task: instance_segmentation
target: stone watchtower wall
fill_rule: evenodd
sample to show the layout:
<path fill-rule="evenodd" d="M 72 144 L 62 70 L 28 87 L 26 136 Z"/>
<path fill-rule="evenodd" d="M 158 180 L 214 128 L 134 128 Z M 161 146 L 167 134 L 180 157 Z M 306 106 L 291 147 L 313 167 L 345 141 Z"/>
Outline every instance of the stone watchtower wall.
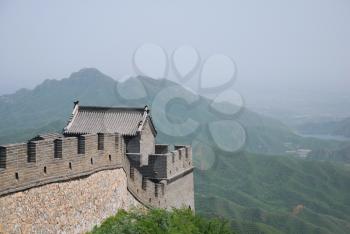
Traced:
<path fill-rule="evenodd" d="M 184 206 L 194 208 L 192 153 L 191 146 L 176 146 L 174 151 L 169 152 L 167 145 L 156 145 L 154 154 L 149 156 L 148 165 L 142 166 L 135 161 L 137 154 L 126 154 L 126 146 L 123 137 L 118 134 L 90 134 L 77 137 L 62 137 L 32 141 L 25 143 L 6 145 L 0 147 L 0 234 L 4 227 L 5 232 L 23 232 L 23 227 L 30 227 L 25 232 L 53 231 L 84 232 L 107 217 L 114 214 L 118 208 L 126 208 L 132 205 L 142 204 L 142 206 L 167 208 Z M 21 217 L 9 216 L 14 215 L 24 209 L 42 211 L 45 215 L 38 213 L 37 223 L 29 223 Z M 42 209 L 42 200 L 36 203 L 32 201 L 39 198 L 46 199 L 44 195 L 64 206 L 69 204 L 68 210 L 73 212 L 66 212 L 59 207 L 53 207 Z M 63 216 L 62 220 L 46 223 L 44 229 L 36 228 L 43 226 L 42 217 L 56 217 L 58 212 Z M 90 217 L 80 217 L 77 213 L 81 214 L 90 211 L 91 207 L 95 207 Z M 64 225 L 67 219 L 71 222 L 71 226 Z M 83 223 L 85 218 L 86 224 L 80 227 L 77 223 Z M 71 199 L 79 199 L 73 203 Z M 101 212 L 99 217 L 93 216 Z M 26 212 L 22 211 L 25 218 Z M 94 194 L 94 198 L 88 196 Z M 93 200 L 94 204 L 89 204 Z"/>
<path fill-rule="evenodd" d="M 42 140 L 25 143 L 8 145 L 0 147 L 0 156 L 2 163 L 0 170 L 0 195 L 2 195 L 53 182 L 62 181 L 88 175 L 101 170 L 109 169 L 122 168 L 121 148 L 119 146 L 121 143 L 120 136 L 110 134 L 104 136 L 104 150 L 98 150 L 97 143 L 97 135 L 85 135 L 79 138 L 75 137 L 65 137 L 57 139 Z M 78 152 L 79 147 L 85 151 Z"/>

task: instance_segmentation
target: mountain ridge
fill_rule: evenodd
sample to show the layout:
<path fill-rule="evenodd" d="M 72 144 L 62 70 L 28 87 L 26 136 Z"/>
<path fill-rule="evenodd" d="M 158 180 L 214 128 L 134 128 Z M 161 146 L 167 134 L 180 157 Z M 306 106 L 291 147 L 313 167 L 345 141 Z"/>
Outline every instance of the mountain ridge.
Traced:
<path fill-rule="evenodd" d="M 188 117 L 200 123 L 201 129 L 191 135 L 183 137 L 174 137 L 160 132 L 159 136 L 160 142 L 170 141 L 180 143 L 190 143 L 195 136 L 201 141 L 212 144 L 213 140 L 206 137 L 210 134 L 208 127 L 210 123 L 222 120 L 222 116 L 216 112 L 211 110 L 211 100 L 203 97 L 197 96 L 176 83 L 165 79 L 157 80 L 150 78 L 137 76 L 123 82 L 119 82 L 101 72 L 95 68 L 85 68 L 73 73 L 69 77 L 59 80 L 48 79 L 31 90 L 22 90 L 10 95 L 0 96 L 0 116 L 2 120 L 0 124 L 0 144 L 11 143 L 28 140 L 26 132 L 30 129 L 46 129 L 61 131 L 63 127 L 56 122 L 66 122 L 71 113 L 74 101 L 79 100 L 81 105 L 110 106 L 143 106 L 147 104 L 151 106 L 154 100 L 161 91 L 168 88 L 176 87 L 184 97 L 197 100 L 194 105 L 188 106 L 180 101 L 171 103 L 168 115 L 172 121 L 184 121 Z M 330 149 L 336 148 L 341 143 L 324 141 L 320 144 L 313 143 L 314 140 L 306 140 L 295 134 L 286 126 L 279 121 L 255 113 L 244 107 L 240 112 L 229 119 L 240 123 L 246 131 L 246 142 L 244 150 L 268 154 L 283 154 L 291 148 L 285 144 L 289 142 L 293 149 L 307 145 L 311 150 L 318 149 L 319 145 L 325 144 Z M 136 99 L 122 97 L 120 90 L 132 97 L 144 92 L 145 96 Z M 18 133 L 18 138 L 12 137 L 10 142 L 5 139 L 7 135 L 13 135 L 14 131 Z M 156 124 L 161 129 L 164 124 L 155 117 Z M 50 123 L 56 127 L 49 127 Z M 305 145 L 305 141 L 311 142 Z M 227 139 L 219 139 L 224 141 Z"/>

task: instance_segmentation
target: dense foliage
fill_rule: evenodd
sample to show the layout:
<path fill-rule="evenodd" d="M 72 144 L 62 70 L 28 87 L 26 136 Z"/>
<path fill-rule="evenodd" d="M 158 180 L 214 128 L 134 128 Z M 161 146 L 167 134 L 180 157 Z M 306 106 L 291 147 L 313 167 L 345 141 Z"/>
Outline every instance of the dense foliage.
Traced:
<path fill-rule="evenodd" d="M 121 210 L 114 216 L 111 217 L 106 220 L 99 226 L 94 228 L 89 234 L 170 234 L 230 234 L 234 233 L 230 229 L 229 225 L 225 221 L 217 219 L 206 219 L 197 215 L 194 215 L 192 211 L 188 209 L 175 209 L 171 211 L 168 211 L 160 209 L 153 209 L 155 210 L 146 211 L 136 210 L 128 212 Z"/>

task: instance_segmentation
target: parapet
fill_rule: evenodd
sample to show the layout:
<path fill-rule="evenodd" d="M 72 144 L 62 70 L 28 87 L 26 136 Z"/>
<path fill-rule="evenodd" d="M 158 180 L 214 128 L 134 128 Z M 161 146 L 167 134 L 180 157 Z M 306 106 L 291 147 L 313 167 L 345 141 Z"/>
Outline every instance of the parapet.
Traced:
<path fill-rule="evenodd" d="M 175 150 L 169 152 L 169 145 L 155 145 L 155 154 L 149 155 L 148 160 L 148 165 L 143 166 L 139 166 L 140 162 L 137 160 L 141 157 L 137 154 L 127 154 L 132 166 L 138 168 L 142 173 L 144 175 L 151 179 L 160 181 L 161 180 L 168 179 L 180 174 L 189 169 L 193 169 L 192 160 L 192 151 L 191 146 L 181 145 L 182 146 L 175 145 L 174 148 Z"/>
<path fill-rule="evenodd" d="M 147 207 L 154 207 L 167 208 L 173 204 L 173 199 L 166 191 L 174 191 L 173 181 L 178 181 L 193 171 L 192 160 L 192 150 L 190 146 L 174 146 L 175 150 L 169 151 L 169 145 L 155 145 L 155 154 L 148 155 L 148 166 L 140 166 L 141 154 L 127 154 L 124 139 L 121 135 L 117 134 L 91 134 L 66 137 L 62 135 L 37 136 L 26 143 L 15 144 L 0 146 L 0 196 L 4 196 L 11 193 L 54 182 L 59 182 L 87 176 L 101 170 L 122 168 L 125 172 L 127 176 L 127 184 L 129 192 L 140 202 Z M 189 202 L 193 207 L 193 199 Z M 193 190 L 188 192 L 193 194 Z"/>
<path fill-rule="evenodd" d="M 170 148 L 166 145 L 162 145 L 162 154 L 149 154 L 148 165 L 140 166 L 140 154 L 136 153 L 126 153 L 127 158 L 125 166 L 128 178 L 128 187 L 130 192 L 140 201 L 145 205 L 153 207 L 168 208 L 170 203 L 173 204 L 173 202 L 169 201 L 169 192 L 167 191 L 173 190 L 172 185 L 173 182 L 180 179 L 193 171 L 192 158 L 192 150 L 191 146 L 174 146 L 175 150 L 169 152 L 163 151 Z M 156 144 L 156 148 L 155 152 L 161 152 L 156 149 L 160 146 Z M 193 193 L 193 191 L 189 191 L 189 193 Z M 193 203 L 191 208 L 194 208 Z"/>
<path fill-rule="evenodd" d="M 96 134 L 90 134 L 77 137 L 34 138 L 26 143 L 5 145 L 0 147 L 0 196 L 14 192 L 49 183 L 66 180 L 88 175 L 101 170 L 108 169 L 118 168 L 122 167 L 121 136 L 117 134 L 104 134 L 100 137 Z M 101 150 L 101 143 L 103 147 Z"/>

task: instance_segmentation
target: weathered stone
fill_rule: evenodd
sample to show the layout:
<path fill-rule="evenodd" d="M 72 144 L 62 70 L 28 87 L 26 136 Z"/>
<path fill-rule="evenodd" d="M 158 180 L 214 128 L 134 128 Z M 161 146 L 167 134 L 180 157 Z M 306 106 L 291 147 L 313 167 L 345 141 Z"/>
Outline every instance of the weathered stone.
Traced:
<path fill-rule="evenodd" d="M 117 213 L 118 209 L 129 209 L 132 207 L 142 206 L 129 192 L 127 188 L 127 178 L 125 172 L 121 169 L 109 170 L 96 173 L 86 178 L 60 183 L 56 183 L 50 184 L 5 196 L 0 198 L 0 233 L 82 233 L 92 229 L 94 225 L 100 224 L 105 219 L 113 214 Z"/>

